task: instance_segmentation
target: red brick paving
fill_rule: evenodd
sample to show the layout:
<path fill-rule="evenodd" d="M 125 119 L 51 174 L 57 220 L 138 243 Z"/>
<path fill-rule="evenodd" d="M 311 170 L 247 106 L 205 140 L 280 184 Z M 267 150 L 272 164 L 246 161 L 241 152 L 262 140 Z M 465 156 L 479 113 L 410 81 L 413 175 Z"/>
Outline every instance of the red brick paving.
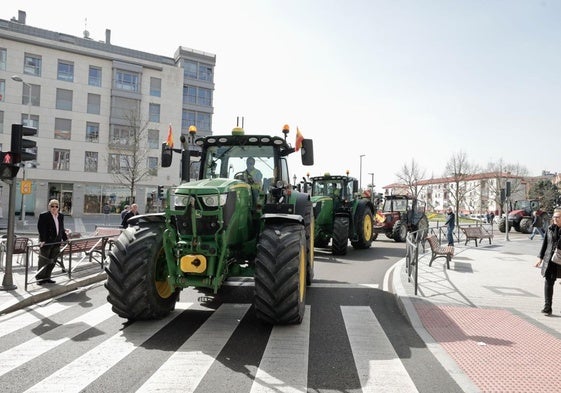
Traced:
<path fill-rule="evenodd" d="M 448 353 L 482 392 L 561 392 L 561 341 L 553 336 L 506 310 L 450 306 L 419 303 L 415 303 L 416 310 L 425 328 L 431 335 Z"/>

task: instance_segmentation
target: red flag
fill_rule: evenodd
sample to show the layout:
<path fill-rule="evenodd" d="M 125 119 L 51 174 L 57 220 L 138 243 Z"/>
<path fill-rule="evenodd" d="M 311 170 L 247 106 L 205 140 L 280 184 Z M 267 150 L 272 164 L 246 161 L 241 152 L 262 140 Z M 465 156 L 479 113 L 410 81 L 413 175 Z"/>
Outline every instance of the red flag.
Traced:
<path fill-rule="evenodd" d="M 168 134 L 167 138 L 166 143 L 169 148 L 173 148 L 174 144 L 173 140 L 172 127 L 170 123 L 169 127 Z"/>
<path fill-rule="evenodd" d="M 303 136 L 300 131 L 298 127 L 297 126 L 296 136 L 295 147 L 295 151 L 299 151 L 302 146 Z"/>

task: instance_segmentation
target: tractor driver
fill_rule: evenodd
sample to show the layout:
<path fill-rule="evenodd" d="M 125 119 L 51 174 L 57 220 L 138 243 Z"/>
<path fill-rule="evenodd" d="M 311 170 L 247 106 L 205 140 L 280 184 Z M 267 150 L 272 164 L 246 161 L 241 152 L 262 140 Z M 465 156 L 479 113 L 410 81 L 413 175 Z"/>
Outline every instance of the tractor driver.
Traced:
<path fill-rule="evenodd" d="M 255 168 L 255 160 L 253 157 L 249 157 L 246 161 L 246 165 L 247 167 L 245 171 L 246 176 L 249 184 L 254 188 L 259 189 L 262 184 L 262 179 L 263 177 L 261 171 Z"/>

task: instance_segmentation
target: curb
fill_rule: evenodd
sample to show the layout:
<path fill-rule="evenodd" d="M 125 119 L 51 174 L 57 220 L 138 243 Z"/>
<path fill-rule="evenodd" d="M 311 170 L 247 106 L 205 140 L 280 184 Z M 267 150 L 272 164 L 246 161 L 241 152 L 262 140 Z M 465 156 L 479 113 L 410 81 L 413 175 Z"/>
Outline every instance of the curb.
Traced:
<path fill-rule="evenodd" d="M 104 271 L 103 273 L 81 278 L 75 281 L 70 281 L 63 285 L 60 285 L 48 290 L 20 299 L 14 298 L 14 303 L 10 305 L 5 305 L 0 311 L 0 315 L 7 314 L 55 297 L 75 290 L 81 287 L 85 287 L 98 282 L 103 281 L 107 278 L 107 274 Z"/>

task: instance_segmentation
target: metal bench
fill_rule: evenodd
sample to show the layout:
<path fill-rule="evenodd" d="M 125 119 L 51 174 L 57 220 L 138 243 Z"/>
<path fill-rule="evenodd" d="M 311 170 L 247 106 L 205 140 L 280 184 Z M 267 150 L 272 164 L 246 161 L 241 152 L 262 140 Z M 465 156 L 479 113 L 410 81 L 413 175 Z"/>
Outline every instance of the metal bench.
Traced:
<path fill-rule="evenodd" d="M 449 263 L 454 254 L 454 246 L 441 246 L 437 238 L 434 234 L 432 234 L 428 236 L 427 235 L 426 240 L 429 244 L 432 253 L 430 262 L 429 263 L 429 267 L 431 266 L 433 261 L 438 258 L 446 258 L 446 263 L 447 269 L 450 269 L 450 265 Z"/>
<path fill-rule="evenodd" d="M 466 246 L 470 240 L 475 241 L 476 248 L 478 245 L 478 239 L 480 243 L 485 237 L 489 240 L 489 244 L 491 244 L 491 239 L 493 238 L 493 234 L 490 233 L 485 229 L 481 226 L 476 226 L 474 227 L 461 227 L 461 229 L 464 233 L 466 237 L 465 244 Z"/>

